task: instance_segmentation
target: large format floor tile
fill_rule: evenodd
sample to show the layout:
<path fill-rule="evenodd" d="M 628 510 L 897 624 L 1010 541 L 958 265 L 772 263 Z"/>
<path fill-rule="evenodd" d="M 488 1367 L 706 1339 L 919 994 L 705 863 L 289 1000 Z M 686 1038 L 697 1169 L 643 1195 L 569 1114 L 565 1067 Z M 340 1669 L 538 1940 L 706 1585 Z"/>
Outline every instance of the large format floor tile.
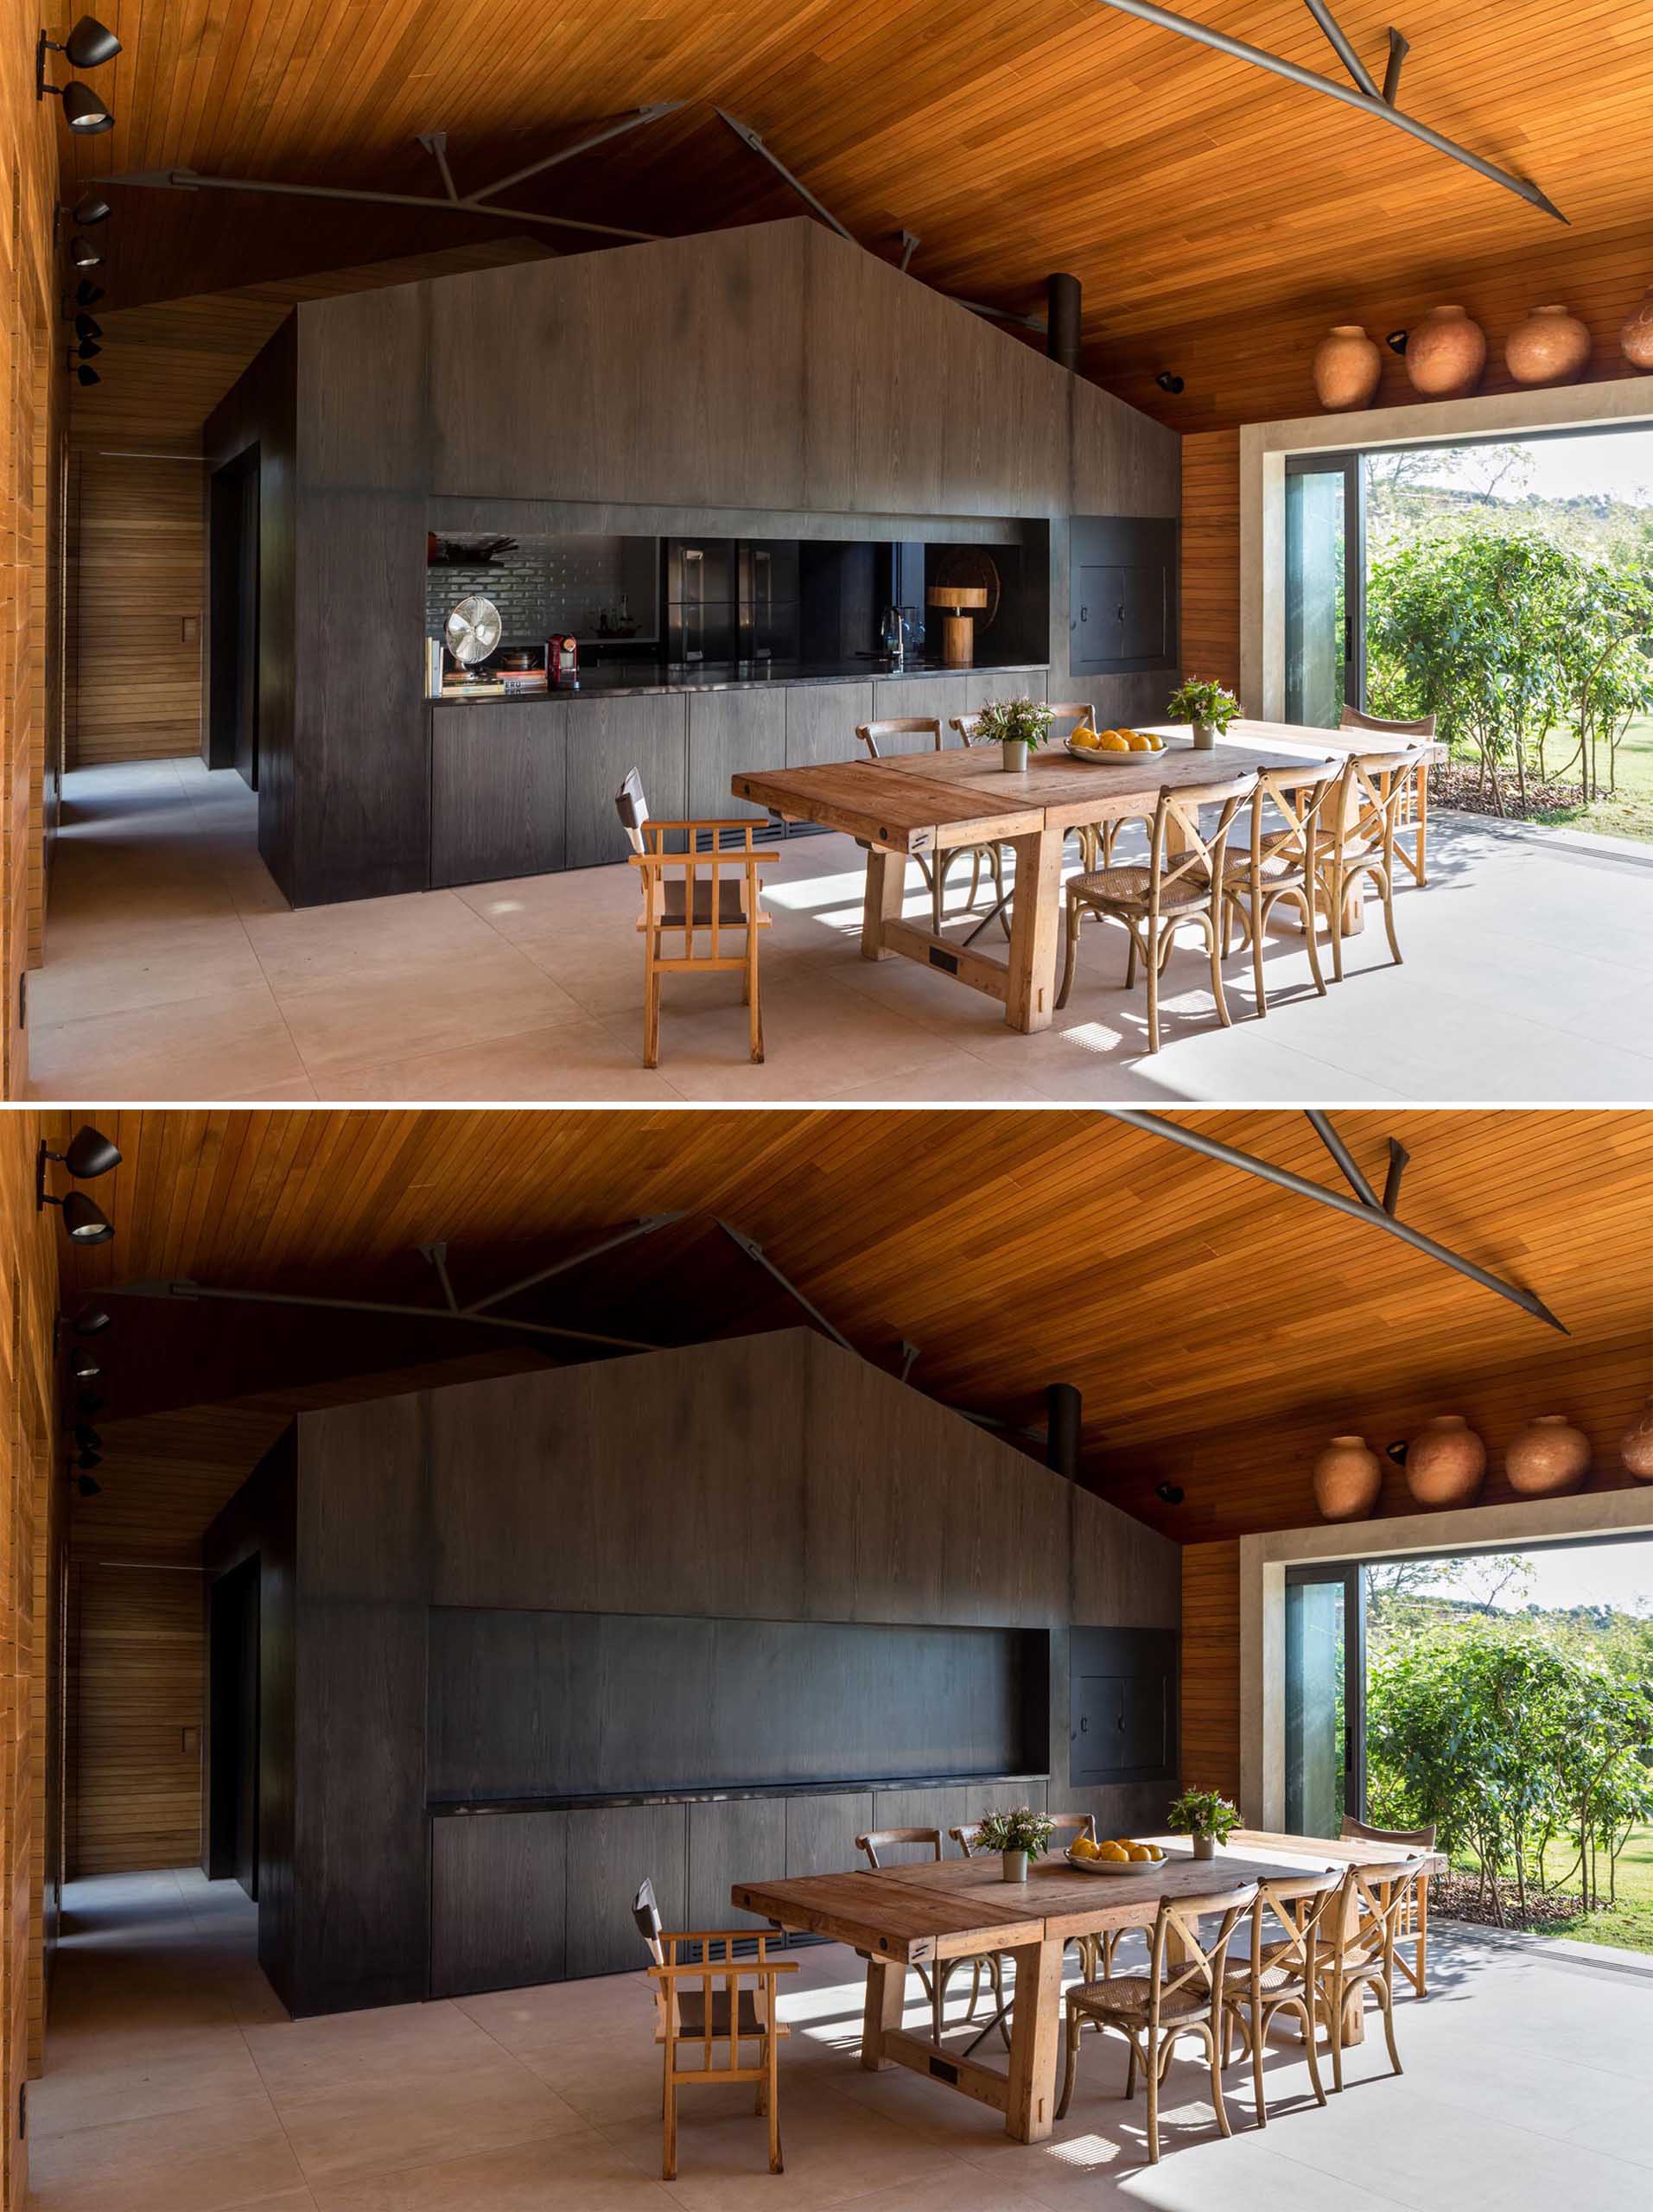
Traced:
<path fill-rule="evenodd" d="M 41 969 L 32 979 L 32 1088 L 39 1097 L 601 1102 L 1084 1103 L 1644 1101 L 1653 1091 L 1653 1004 L 1642 984 L 1653 925 L 1653 850 L 1622 841 L 1439 814 L 1432 823 L 1429 887 L 1403 887 L 1396 903 L 1403 964 L 1392 966 L 1379 916 L 1346 944 L 1345 981 L 1316 994 L 1301 934 L 1282 925 L 1267 944 L 1268 1016 L 1256 1019 L 1250 958 L 1237 954 L 1224 968 L 1233 1027 L 1217 1021 L 1207 963 L 1190 937 L 1166 969 L 1161 1051 L 1148 1054 L 1144 991 L 1122 989 L 1125 939 L 1118 925 L 1086 926 L 1070 1005 L 1035 1037 L 1008 1030 L 996 1003 L 906 959 L 868 963 L 858 956 L 865 855 L 841 836 L 789 838 L 765 874 L 772 927 L 762 948 L 766 1063 L 750 1064 L 737 977 L 666 978 L 659 1070 L 641 1068 L 642 967 L 635 873 L 623 865 L 292 912 L 257 857 L 256 804 L 232 774 L 181 760 L 78 772 L 67 779 Z M 910 869 L 904 911 L 922 920 L 929 899 Z M 972 924 L 954 905 L 946 934 L 962 939 Z M 979 947 L 1001 954 L 1004 935 L 990 922 Z M 1141 831 L 1128 829 L 1119 856 L 1133 855 Z"/>

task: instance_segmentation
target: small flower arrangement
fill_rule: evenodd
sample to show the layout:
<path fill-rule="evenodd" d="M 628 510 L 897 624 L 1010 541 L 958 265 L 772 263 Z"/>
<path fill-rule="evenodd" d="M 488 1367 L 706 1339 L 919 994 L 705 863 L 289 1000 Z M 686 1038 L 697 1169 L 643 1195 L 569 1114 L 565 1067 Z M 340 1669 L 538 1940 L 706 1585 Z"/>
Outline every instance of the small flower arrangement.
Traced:
<path fill-rule="evenodd" d="M 979 1824 L 976 1848 L 989 1852 L 1023 1853 L 1033 1859 L 1044 1855 L 1054 1830 L 1052 1821 L 1045 1815 L 1024 1806 L 1010 1811 L 988 1814 Z"/>
<path fill-rule="evenodd" d="M 1048 734 L 1053 718 L 1051 709 L 1044 702 L 1024 696 L 990 702 L 980 710 L 973 734 L 973 743 L 996 742 L 1038 747 Z"/>
<path fill-rule="evenodd" d="M 1173 1833 L 1210 1837 L 1223 1843 L 1242 1822 L 1238 1808 L 1218 1791 L 1186 1788 L 1168 1809 L 1166 1826 Z"/>
<path fill-rule="evenodd" d="M 1213 729 L 1221 735 L 1241 713 L 1241 705 L 1235 695 L 1214 680 L 1189 677 L 1178 687 L 1167 704 L 1167 716 L 1173 721 Z"/>

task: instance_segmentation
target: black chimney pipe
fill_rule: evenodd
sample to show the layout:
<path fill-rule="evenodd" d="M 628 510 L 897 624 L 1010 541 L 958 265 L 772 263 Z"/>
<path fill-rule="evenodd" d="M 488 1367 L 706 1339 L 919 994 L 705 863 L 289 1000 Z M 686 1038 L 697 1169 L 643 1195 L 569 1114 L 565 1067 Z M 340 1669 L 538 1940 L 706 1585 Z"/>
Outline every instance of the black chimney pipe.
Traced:
<path fill-rule="evenodd" d="M 1047 1387 L 1046 1462 L 1048 1468 L 1073 1481 L 1078 1478 L 1083 1396 L 1075 1386 L 1059 1382 Z"/>
<path fill-rule="evenodd" d="M 1080 364 L 1082 289 L 1079 280 L 1070 274 L 1056 273 L 1047 278 L 1047 353 L 1051 359 L 1070 371 L 1077 372 Z"/>

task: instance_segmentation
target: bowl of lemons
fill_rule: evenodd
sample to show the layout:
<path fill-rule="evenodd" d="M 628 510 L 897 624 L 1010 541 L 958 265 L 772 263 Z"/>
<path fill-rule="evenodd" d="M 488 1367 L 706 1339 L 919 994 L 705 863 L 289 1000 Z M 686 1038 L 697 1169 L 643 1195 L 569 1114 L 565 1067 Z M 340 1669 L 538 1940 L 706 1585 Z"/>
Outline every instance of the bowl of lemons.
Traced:
<path fill-rule="evenodd" d="M 1091 765 L 1120 765 L 1136 754 L 1164 752 L 1165 741 L 1154 733 L 1119 728 L 1097 728 L 1086 723 L 1075 729 L 1066 740 L 1066 749 L 1071 755 Z"/>
<path fill-rule="evenodd" d="M 1065 1853 L 1069 1865 L 1087 1874 L 1116 1875 L 1137 1872 L 1164 1860 L 1166 1854 L 1159 1845 L 1120 1839 L 1094 1843 L 1082 1835 Z"/>

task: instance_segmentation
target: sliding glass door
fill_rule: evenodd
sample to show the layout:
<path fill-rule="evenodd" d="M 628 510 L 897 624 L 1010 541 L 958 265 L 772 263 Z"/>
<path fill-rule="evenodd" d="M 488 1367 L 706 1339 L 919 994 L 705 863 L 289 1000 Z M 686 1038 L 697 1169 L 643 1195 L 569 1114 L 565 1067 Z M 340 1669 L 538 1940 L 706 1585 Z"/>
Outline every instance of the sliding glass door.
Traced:
<path fill-rule="evenodd" d="M 1285 1737 L 1286 1827 L 1292 1834 L 1336 1837 L 1345 1814 L 1364 1817 L 1365 1630 L 1364 1573 L 1359 1566 L 1288 1568 L 1286 1592 Z"/>
<path fill-rule="evenodd" d="M 1288 456 L 1286 465 L 1285 535 L 1286 720 L 1318 728 L 1336 728 L 1345 702 L 1359 708 L 1364 694 L 1364 534 L 1362 465 L 1357 453 Z"/>

